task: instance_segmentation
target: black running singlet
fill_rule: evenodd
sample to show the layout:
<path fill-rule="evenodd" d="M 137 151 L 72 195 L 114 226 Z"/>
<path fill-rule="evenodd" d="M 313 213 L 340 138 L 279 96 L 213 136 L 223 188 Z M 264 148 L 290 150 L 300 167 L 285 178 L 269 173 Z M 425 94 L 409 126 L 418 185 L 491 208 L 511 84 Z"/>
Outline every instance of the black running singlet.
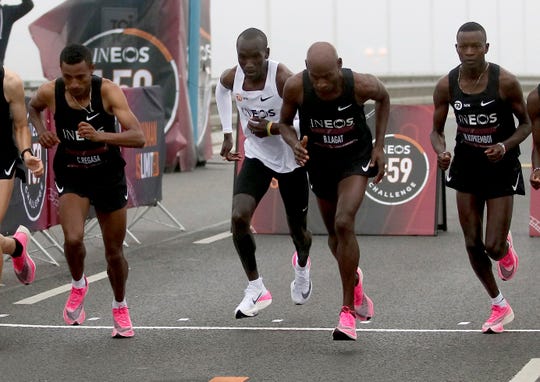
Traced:
<path fill-rule="evenodd" d="M 499 96 L 499 77 L 500 67 L 490 62 L 488 70 L 488 83 L 484 91 L 474 94 L 463 93 L 458 84 L 459 66 L 449 71 L 450 103 L 454 110 L 457 125 L 456 146 L 465 145 L 471 147 L 477 147 L 483 150 L 487 147 L 491 146 L 506 139 L 512 135 L 516 128 L 511 105 Z M 519 156 L 519 147 L 510 150 L 505 154 L 505 158 Z"/>
<path fill-rule="evenodd" d="M 77 132 L 79 122 L 84 121 L 90 124 L 98 131 L 111 132 L 116 132 L 116 120 L 114 116 L 107 113 L 104 108 L 101 97 L 101 91 L 102 77 L 92 76 L 92 88 L 90 105 L 84 109 L 74 109 L 69 106 L 66 100 L 65 84 L 62 78 L 58 78 L 55 83 L 55 96 L 56 108 L 54 116 L 56 129 L 60 142 L 54 160 L 54 166 L 55 172 L 62 172 L 67 169 L 75 169 L 84 170 L 98 168 L 105 170 L 116 170 L 123 167 L 125 163 L 122 157 L 118 146 L 88 140 L 80 137 Z"/>
<path fill-rule="evenodd" d="M 307 135 L 308 139 L 308 150 L 312 159 L 319 154 L 326 157 L 336 157 L 353 153 L 361 157 L 370 156 L 372 149 L 372 136 L 366 121 L 363 105 L 357 104 L 354 93 L 354 83 L 353 72 L 349 69 L 343 68 L 343 92 L 337 99 L 328 101 L 320 99 L 316 94 L 306 69 L 303 73 L 303 85 L 304 91 L 302 104 L 299 108 L 300 126 L 301 136 Z"/>

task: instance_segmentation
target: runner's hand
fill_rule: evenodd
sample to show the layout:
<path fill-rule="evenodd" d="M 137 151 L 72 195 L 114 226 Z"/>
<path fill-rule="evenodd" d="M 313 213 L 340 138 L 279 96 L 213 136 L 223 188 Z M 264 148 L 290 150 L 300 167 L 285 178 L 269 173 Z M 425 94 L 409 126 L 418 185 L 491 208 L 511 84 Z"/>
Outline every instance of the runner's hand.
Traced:
<path fill-rule="evenodd" d="M 43 147 L 48 148 L 54 147 L 57 144 L 61 142 L 55 132 L 47 131 L 46 131 L 39 135 L 39 142 Z"/>

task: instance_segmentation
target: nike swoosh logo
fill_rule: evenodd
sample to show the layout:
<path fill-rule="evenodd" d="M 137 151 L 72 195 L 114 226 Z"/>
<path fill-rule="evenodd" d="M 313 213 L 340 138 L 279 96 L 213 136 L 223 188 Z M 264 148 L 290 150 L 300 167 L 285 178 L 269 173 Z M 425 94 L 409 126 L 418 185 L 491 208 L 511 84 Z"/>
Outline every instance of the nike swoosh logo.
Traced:
<path fill-rule="evenodd" d="M 367 172 L 369 168 L 371 161 L 372 160 L 369 160 L 366 166 L 363 166 L 361 167 L 364 172 Z"/>
<path fill-rule="evenodd" d="M 307 292 L 306 293 L 302 292 L 301 293 L 302 297 L 305 299 L 306 299 L 310 296 L 312 285 L 311 281 L 309 284 L 309 288 Z"/>
<path fill-rule="evenodd" d="M 262 295 L 262 292 L 260 292 L 258 296 L 256 298 L 252 300 L 253 304 L 256 304 L 258 300 Z"/>
<path fill-rule="evenodd" d="M 338 106 L 338 111 L 342 111 L 350 107 L 351 106 L 353 105 L 351 104 L 344 106 Z"/>
<path fill-rule="evenodd" d="M 480 105 L 483 107 L 488 105 L 496 101 L 495 100 L 495 99 L 485 102 L 483 101 L 481 101 Z"/>
<path fill-rule="evenodd" d="M 308 206 L 307 206 L 301 210 L 303 211 L 301 212 L 306 212 L 308 210 Z"/>
<path fill-rule="evenodd" d="M 11 176 L 13 170 L 15 165 L 16 161 L 13 161 L 12 165 L 8 168 L 10 169 L 4 170 L 6 176 Z"/>
<path fill-rule="evenodd" d="M 59 194 L 61 194 L 63 192 L 64 188 L 65 187 L 60 187 L 55 181 L 55 185 Z"/>
<path fill-rule="evenodd" d="M 101 113 L 97 113 L 91 116 L 87 115 L 86 117 L 86 121 L 90 121 L 99 115 Z"/>
<path fill-rule="evenodd" d="M 447 173 L 446 180 L 448 182 L 450 182 L 452 178 L 449 173 L 448 175 Z"/>
<path fill-rule="evenodd" d="M 520 174 L 518 172 L 518 174 L 515 185 L 512 185 L 513 192 L 514 191 L 516 191 L 519 183 Z"/>
<path fill-rule="evenodd" d="M 273 97 L 273 95 L 265 98 L 262 96 L 260 98 L 261 102 L 264 102 L 269 99 Z"/>
<path fill-rule="evenodd" d="M 129 195 L 128 197 L 129 193 L 127 191 L 125 195 L 124 194 L 125 200 L 128 200 Z"/>

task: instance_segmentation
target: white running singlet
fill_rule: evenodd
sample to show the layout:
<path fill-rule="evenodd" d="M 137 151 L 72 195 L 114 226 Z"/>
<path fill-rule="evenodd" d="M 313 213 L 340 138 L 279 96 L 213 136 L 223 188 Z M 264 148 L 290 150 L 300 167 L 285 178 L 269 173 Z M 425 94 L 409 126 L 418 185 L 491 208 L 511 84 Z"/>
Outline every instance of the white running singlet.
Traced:
<path fill-rule="evenodd" d="M 237 66 L 232 92 L 236 103 L 243 133 L 246 138 L 244 144 L 245 157 L 258 159 L 266 166 L 272 170 L 279 173 L 287 173 L 292 171 L 298 167 L 292 150 L 284 141 L 280 135 L 271 136 L 260 138 L 254 135 L 248 128 L 248 122 L 250 118 L 255 117 L 263 118 L 269 121 L 278 122 L 280 117 L 280 112 L 282 103 L 282 99 L 278 92 L 276 84 L 276 76 L 278 65 L 276 61 L 268 60 L 268 68 L 265 85 L 262 90 L 250 91 L 243 90 L 244 74 L 240 66 Z"/>

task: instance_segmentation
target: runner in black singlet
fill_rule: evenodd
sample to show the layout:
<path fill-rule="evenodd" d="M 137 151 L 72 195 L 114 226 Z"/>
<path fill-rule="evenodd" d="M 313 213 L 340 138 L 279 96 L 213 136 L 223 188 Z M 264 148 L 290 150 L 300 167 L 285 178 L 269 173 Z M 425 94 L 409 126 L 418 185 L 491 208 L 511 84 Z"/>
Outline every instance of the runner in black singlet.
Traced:
<path fill-rule="evenodd" d="M 514 312 L 499 290 L 492 271 L 492 261 L 496 261 L 499 277 L 504 281 L 513 277 L 518 267 L 518 258 L 514 250 L 510 230 L 514 194 L 524 194 L 524 185 L 519 156 L 519 144 L 532 132 L 521 87 L 515 76 L 497 65 L 484 60 L 489 48 L 484 28 L 479 23 L 467 22 L 458 29 L 456 48 L 461 64 L 439 80 L 434 91 L 433 98 L 435 106 L 431 136 L 432 145 L 438 156 L 438 165 L 444 171 L 451 167 L 446 177 L 447 185 L 455 189 L 458 213 L 470 262 L 474 271 L 490 297 L 492 303 L 491 314 L 482 327 L 482 331 L 488 333 L 498 333 L 504 330 L 503 326 L 514 319 Z M 457 126 L 456 142 L 453 159 L 446 147 L 444 129 L 450 105 L 454 110 Z M 485 235 L 483 231 L 484 214 L 486 218 Z M 514 117 L 519 121 L 516 128 Z"/>
<path fill-rule="evenodd" d="M 34 176 L 41 176 L 44 171 L 42 160 L 33 155 L 31 135 L 28 126 L 23 83 L 19 76 L 12 71 L 0 66 L 0 225 L 7 213 L 14 186 L 15 175 L 25 181 L 26 177 L 22 166 L 23 162 L 27 168 L 31 170 Z M 31 283 L 35 276 L 35 264 L 26 251 L 26 245 L 30 237 L 30 233 L 26 227 L 20 225 L 13 237 L 0 236 L 0 284 L 1 284 L 3 265 L 3 254 L 8 254 L 12 256 L 12 261 L 15 273 L 20 281 L 25 284 Z"/>
<path fill-rule="evenodd" d="M 70 325 L 81 324 L 85 320 L 84 299 L 88 290 L 88 281 L 84 273 L 84 260 L 86 252 L 84 241 L 84 224 L 89 212 L 90 204 L 94 206 L 101 230 L 107 263 L 107 271 L 114 295 L 112 312 L 114 324 L 113 337 L 132 337 L 134 333 L 125 297 L 126 282 L 128 275 L 128 265 L 123 253 L 123 243 L 126 232 L 126 207 L 128 196 L 124 171 L 125 163 L 120 154 L 119 146 L 130 147 L 143 147 L 145 140 L 139 122 L 132 112 L 120 87 L 111 81 L 92 75 L 94 67 L 90 50 L 84 46 L 73 44 L 64 48 L 60 55 L 62 77 L 46 83 L 39 87 L 29 104 L 30 119 L 38 131 L 40 144 L 46 148 L 57 146 L 53 164 L 55 173 L 55 182 L 59 197 L 59 216 L 64 235 L 64 250 L 72 279 L 72 288 L 63 313 L 65 322 Z M 46 130 L 40 114 L 46 107 L 54 114 L 55 132 Z M 117 132 L 115 126 L 115 117 L 121 127 L 121 131 Z"/>
<path fill-rule="evenodd" d="M 335 340 L 356 340 L 356 318 L 362 321 L 371 319 L 373 312 L 373 303 L 363 291 L 362 272 L 358 266 L 360 253 L 355 230 L 355 217 L 364 197 L 369 177 L 375 177 L 373 182 L 377 183 L 382 179 L 385 169 L 384 140 L 390 108 L 389 95 L 383 84 L 373 75 L 356 73 L 342 67 L 342 62 L 333 46 L 326 42 L 317 42 L 309 48 L 306 61 L 307 70 L 291 77 L 285 84 L 280 123 L 280 131 L 284 139 L 292 148 L 297 162 L 307 168 L 312 189 L 317 197 L 318 206 L 329 235 L 328 242 L 331 251 L 337 261 L 342 283 L 342 301 L 338 325 L 332 334 Z M 376 123 L 374 144 L 364 116 L 363 104 L 369 100 L 375 101 Z M 301 138 L 300 142 L 292 125 L 296 111 L 299 111 Z"/>

